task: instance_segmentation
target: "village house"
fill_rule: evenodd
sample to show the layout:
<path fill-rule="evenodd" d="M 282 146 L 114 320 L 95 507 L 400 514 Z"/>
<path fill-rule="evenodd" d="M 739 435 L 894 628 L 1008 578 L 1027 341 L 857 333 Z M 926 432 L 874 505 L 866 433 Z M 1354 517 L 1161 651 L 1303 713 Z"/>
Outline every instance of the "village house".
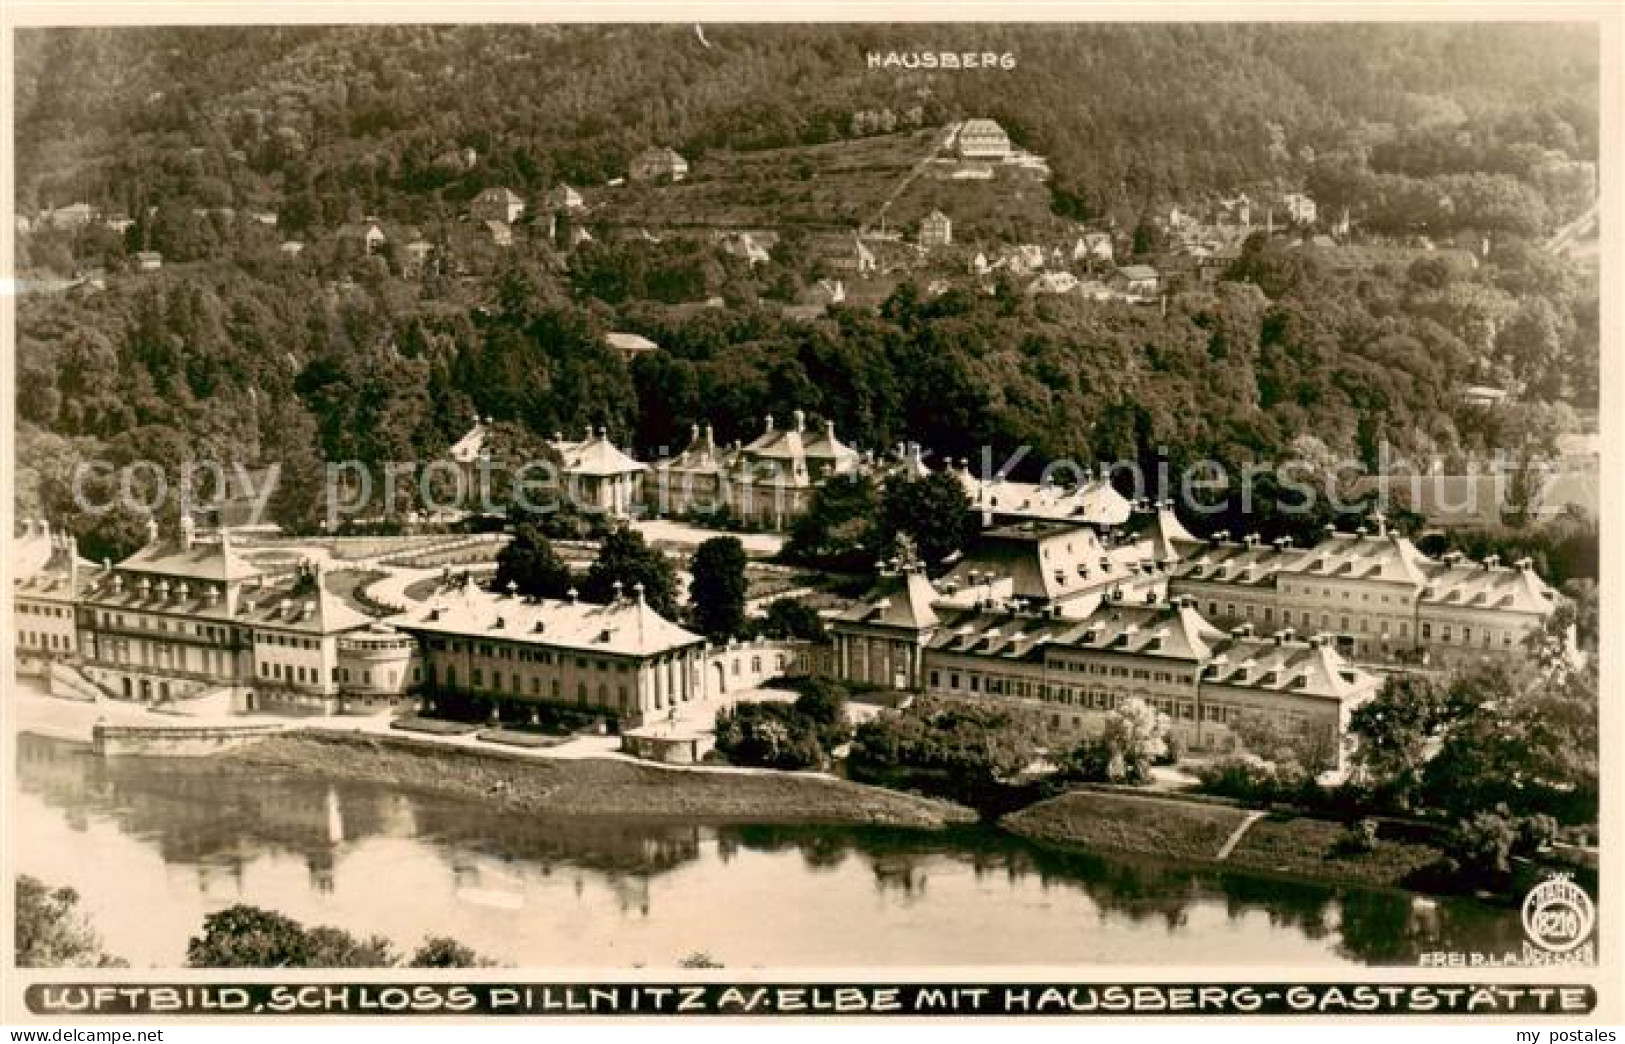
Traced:
<path fill-rule="evenodd" d="M 149 250 L 136 252 L 132 257 L 136 270 L 146 272 L 160 270 L 163 265 L 163 258 L 161 253 Z"/>
<path fill-rule="evenodd" d="M 1290 222 L 1297 225 L 1311 225 L 1316 222 L 1318 215 L 1318 206 L 1312 198 L 1302 193 L 1286 193 L 1281 198 L 1281 203 Z"/>
<path fill-rule="evenodd" d="M 424 274 L 434 249 L 432 244 L 423 239 L 416 239 L 401 247 L 400 262 L 402 274 L 410 279 Z"/>
<path fill-rule="evenodd" d="M 1073 249 L 1072 258 L 1074 263 L 1087 264 L 1112 264 L 1114 260 L 1114 248 L 1111 235 L 1101 232 L 1091 232 L 1086 234 L 1078 240 Z"/>
<path fill-rule="evenodd" d="M 45 210 L 39 216 L 40 223 L 61 230 L 76 230 L 84 227 L 97 219 L 100 212 L 97 208 L 86 202 L 76 202 L 59 208 Z"/>
<path fill-rule="evenodd" d="M 941 210 L 934 210 L 921 221 L 919 232 L 919 245 L 927 249 L 949 246 L 952 242 L 952 222 Z"/>
<path fill-rule="evenodd" d="M 489 241 L 496 246 L 505 247 L 512 245 L 513 239 L 513 234 L 511 226 L 503 221 L 495 220 L 485 220 L 482 224 Z"/>
<path fill-rule="evenodd" d="M 1130 302 L 1140 303 L 1154 301 L 1160 292 L 1160 278 L 1156 269 L 1151 266 L 1138 264 L 1120 267 L 1115 272 L 1110 283 L 1113 290 Z"/>
<path fill-rule="evenodd" d="M 365 255 L 370 255 L 387 242 L 387 236 L 377 221 L 368 219 L 361 222 L 344 224 L 338 229 L 337 238 L 341 250 L 358 252 Z"/>
<path fill-rule="evenodd" d="M 634 333 L 613 331 L 605 334 L 605 342 L 629 363 L 638 356 L 659 351 L 659 345 L 650 339 Z"/>
<path fill-rule="evenodd" d="M 585 205 L 585 200 L 579 191 L 567 184 L 561 182 L 547 193 L 546 202 L 549 208 L 556 211 L 570 211 L 582 209 Z"/>
<path fill-rule="evenodd" d="M 628 176 L 633 183 L 679 182 L 688 175 L 688 162 L 670 147 L 652 147 L 642 152 L 631 161 Z"/>
<path fill-rule="evenodd" d="M 279 254 L 287 261 L 297 260 L 303 252 L 305 246 L 302 242 L 295 240 L 289 240 L 281 243 L 278 248 Z"/>
<path fill-rule="evenodd" d="M 1078 278 L 1067 271 L 1043 272 L 1028 284 L 1025 292 L 1030 296 L 1053 295 L 1064 295 L 1076 291 L 1079 285 Z"/>
<path fill-rule="evenodd" d="M 505 187 L 489 187 L 480 192 L 470 204 L 469 212 L 474 221 L 487 222 L 495 222 L 507 225 L 517 221 L 525 210 L 525 203 L 517 194 Z"/>

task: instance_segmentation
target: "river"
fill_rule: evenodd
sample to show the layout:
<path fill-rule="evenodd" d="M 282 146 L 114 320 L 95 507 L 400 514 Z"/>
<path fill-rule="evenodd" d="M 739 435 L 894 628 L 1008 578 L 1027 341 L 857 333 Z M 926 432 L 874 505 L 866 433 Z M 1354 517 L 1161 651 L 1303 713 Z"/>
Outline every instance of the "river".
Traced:
<path fill-rule="evenodd" d="M 107 950 L 138 966 L 178 966 L 206 914 L 240 902 L 276 909 L 307 924 L 333 924 L 360 936 L 385 934 L 404 952 L 430 934 L 450 935 L 506 966 L 616 969 L 669 967 L 699 951 L 727 966 L 1012 966 L 1186 963 L 1302 965 L 1409 963 L 1423 950 L 1504 950 L 1522 938 L 1515 913 L 1464 900 L 1417 906 L 1404 894 L 1308 884 L 1154 860 L 1055 852 L 982 826 L 937 833 L 890 829 L 523 818 L 472 802 L 306 776 L 262 777 L 241 766 L 204 759 L 101 759 L 82 744 L 24 734 L 17 737 L 18 871 L 76 889 Z"/>

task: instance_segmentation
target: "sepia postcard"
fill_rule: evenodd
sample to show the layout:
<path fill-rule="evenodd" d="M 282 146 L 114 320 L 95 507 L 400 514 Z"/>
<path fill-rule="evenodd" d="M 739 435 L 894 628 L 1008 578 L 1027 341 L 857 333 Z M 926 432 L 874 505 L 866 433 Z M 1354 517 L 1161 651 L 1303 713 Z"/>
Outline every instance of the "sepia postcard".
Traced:
<path fill-rule="evenodd" d="M 39 1027 L 403 1022 L 1257 1020 L 1594 1027 L 1621 1020 L 1621 727 L 1617 596 L 1617 499 L 1621 10 L 1616 7 L 1033 7 L 1030 11 L 810 8 L 783 22 L 737 5 L 339 7 L 18 6 L 4 29 L 0 630 L 4 1017 Z"/>

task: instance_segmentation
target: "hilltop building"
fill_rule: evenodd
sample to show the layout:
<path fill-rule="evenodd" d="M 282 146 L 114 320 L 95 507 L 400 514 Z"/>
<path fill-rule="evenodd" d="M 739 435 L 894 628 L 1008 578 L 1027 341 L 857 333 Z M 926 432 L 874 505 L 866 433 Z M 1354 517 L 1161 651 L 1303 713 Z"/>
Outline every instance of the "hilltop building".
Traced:
<path fill-rule="evenodd" d="M 956 138 L 955 146 L 960 159 L 1007 159 L 1012 153 L 1011 142 L 1006 132 L 995 122 L 989 119 L 972 119 L 964 122 Z"/>

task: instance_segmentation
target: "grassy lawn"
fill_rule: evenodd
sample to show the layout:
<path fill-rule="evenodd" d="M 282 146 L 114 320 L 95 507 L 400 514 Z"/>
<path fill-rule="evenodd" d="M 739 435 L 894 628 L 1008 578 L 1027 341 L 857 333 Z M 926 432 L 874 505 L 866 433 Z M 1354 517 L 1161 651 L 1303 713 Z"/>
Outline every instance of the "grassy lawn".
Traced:
<path fill-rule="evenodd" d="M 1344 853 L 1339 846 L 1347 831 L 1341 823 L 1309 818 L 1269 816 L 1254 824 L 1226 861 L 1232 866 L 1310 877 L 1330 877 L 1379 886 L 1401 886 L 1414 872 L 1434 862 L 1440 855 L 1438 848 L 1416 841 L 1397 838 L 1389 829 L 1380 830 L 1375 851 L 1361 854 Z"/>
<path fill-rule="evenodd" d="M 480 726 L 472 724 L 434 719 L 412 717 L 397 720 L 391 723 L 390 727 L 396 730 L 434 735 L 463 735 L 475 731 Z"/>
<path fill-rule="evenodd" d="M 531 749 L 552 747 L 568 740 L 571 736 L 556 736 L 543 733 L 505 729 L 487 729 L 478 733 L 476 738 L 482 741 L 503 745 Z"/>
<path fill-rule="evenodd" d="M 1055 797 L 1004 818 L 1004 827 L 1031 840 L 1102 850 L 1115 850 L 1186 859 L 1211 859 L 1247 814 L 1241 810 L 1145 797 L 1081 791 Z"/>

